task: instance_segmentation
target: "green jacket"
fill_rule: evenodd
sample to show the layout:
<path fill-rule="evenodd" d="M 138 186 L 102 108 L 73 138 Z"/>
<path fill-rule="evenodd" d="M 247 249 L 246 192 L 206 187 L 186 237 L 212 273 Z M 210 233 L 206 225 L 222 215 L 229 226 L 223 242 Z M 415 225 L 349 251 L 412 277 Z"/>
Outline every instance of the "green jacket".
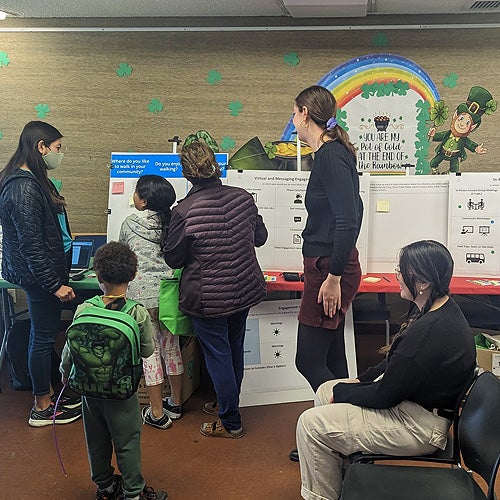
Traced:
<path fill-rule="evenodd" d="M 479 145 L 467 137 L 460 137 L 457 142 L 457 148 L 459 151 L 460 160 L 464 161 L 467 157 L 466 148 L 475 153 L 475 148 Z M 440 143 L 435 150 L 437 154 L 441 153 L 443 146 L 449 138 L 451 134 L 451 130 L 444 132 L 440 132 L 436 133 L 433 137 L 433 141 L 440 141 Z"/>

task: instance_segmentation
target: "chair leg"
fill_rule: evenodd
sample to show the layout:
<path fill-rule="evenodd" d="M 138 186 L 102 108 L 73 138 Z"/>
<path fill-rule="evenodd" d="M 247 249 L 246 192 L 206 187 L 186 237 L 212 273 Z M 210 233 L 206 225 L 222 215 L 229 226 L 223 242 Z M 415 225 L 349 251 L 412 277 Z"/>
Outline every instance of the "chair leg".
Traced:
<path fill-rule="evenodd" d="M 390 341 L 390 322 L 387 320 L 385 320 L 386 330 L 386 345 L 389 345 Z"/>

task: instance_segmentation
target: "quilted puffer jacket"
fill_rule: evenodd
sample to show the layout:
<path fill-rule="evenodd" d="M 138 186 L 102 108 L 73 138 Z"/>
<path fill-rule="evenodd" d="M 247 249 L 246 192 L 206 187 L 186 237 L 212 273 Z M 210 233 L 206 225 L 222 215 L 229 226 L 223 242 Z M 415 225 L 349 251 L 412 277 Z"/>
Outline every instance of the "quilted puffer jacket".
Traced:
<path fill-rule="evenodd" d="M 3 234 L 2 246 L 3 250 L 2 267 L 2 275 L 4 279 L 25 288 L 38 286 L 51 293 L 56 291 L 69 280 L 61 230 L 56 211 L 49 197 L 42 188 L 38 180 L 29 172 L 20 169 L 4 180 L 0 190 L 0 218 Z"/>
<path fill-rule="evenodd" d="M 219 317 L 228 316 L 255 305 L 266 297 L 266 284 L 255 254 L 255 248 L 263 245 L 267 239 L 267 230 L 251 195 L 243 189 L 222 184 L 219 179 L 208 179 L 190 190 L 187 196 L 173 209 L 168 236 L 163 248 L 166 263 L 173 268 L 184 268 L 180 285 L 179 309 L 190 315 L 200 317 Z"/>

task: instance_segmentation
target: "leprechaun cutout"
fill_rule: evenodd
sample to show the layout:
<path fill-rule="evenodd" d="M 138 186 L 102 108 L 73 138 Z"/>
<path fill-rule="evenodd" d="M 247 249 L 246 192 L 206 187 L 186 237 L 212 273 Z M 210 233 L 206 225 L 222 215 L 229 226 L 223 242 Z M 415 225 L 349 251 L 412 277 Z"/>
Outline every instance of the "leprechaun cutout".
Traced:
<path fill-rule="evenodd" d="M 471 132 L 478 128 L 481 123 L 481 116 L 485 114 L 489 115 L 496 111 L 498 101 L 494 101 L 492 95 L 484 88 L 479 86 L 475 86 L 470 89 L 467 102 L 459 104 L 454 113 L 449 130 L 445 132 L 436 132 L 435 126 L 430 129 L 428 135 L 433 141 L 440 142 L 436 149 L 436 154 L 430 162 L 431 174 L 438 174 L 440 162 L 447 161 L 450 167 L 442 173 L 455 173 L 459 171 L 460 161 L 465 161 L 467 157 L 466 149 L 481 155 L 486 153 L 487 149 L 483 147 L 483 143 L 479 144 L 473 141 L 468 137 Z"/>

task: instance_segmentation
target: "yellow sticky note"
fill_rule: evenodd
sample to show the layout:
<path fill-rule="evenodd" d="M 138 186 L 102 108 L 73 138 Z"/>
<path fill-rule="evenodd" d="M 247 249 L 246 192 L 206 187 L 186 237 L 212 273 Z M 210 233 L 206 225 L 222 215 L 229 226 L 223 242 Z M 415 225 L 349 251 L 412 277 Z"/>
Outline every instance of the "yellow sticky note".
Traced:
<path fill-rule="evenodd" d="M 112 184 L 112 194 L 123 194 L 124 192 L 124 182 L 120 181 L 114 181 Z"/>
<path fill-rule="evenodd" d="M 377 212 L 390 212 L 390 204 L 388 200 L 377 200 L 376 209 Z"/>
<path fill-rule="evenodd" d="M 375 277 L 369 277 L 371 276 L 363 278 L 363 281 L 369 283 L 375 283 L 381 281 L 381 278 Z"/>
<path fill-rule="evenodd" d="M 135 206 L 134 200 L 133 198 L 133 194 L 131 194 L 129 198 L 129 206 Z"/>

